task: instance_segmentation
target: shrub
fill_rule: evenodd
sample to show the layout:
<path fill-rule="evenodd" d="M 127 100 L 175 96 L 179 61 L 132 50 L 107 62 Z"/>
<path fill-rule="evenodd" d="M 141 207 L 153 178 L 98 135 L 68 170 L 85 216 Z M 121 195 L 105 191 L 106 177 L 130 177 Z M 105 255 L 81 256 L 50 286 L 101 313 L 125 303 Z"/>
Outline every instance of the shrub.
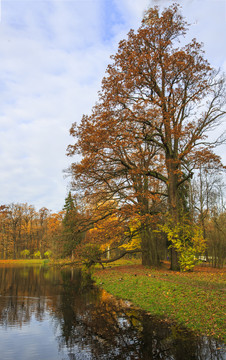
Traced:
<path fill-rule="evenodd" d="M 81 257 L 83 261 L 90 264 L 91 265 L 98 262 L 100 258 L 101 251 L 100 250 L 100 246 L 96 244 L 86 244 L 82 249 L 81 253 Z"/>
<path fill-rule="evenodd" d="M 24 250 L 20 252 L 20 253 L 22 257 L 22 258 L 27 259 L 25 258 L 29 257 L 30 253 L 30 251 L 26 249 L 24 249 Z"/>
<path fill-rule="evenodd" d="M 36 251 L 34 254 L 35 259 L 36 258 L 40 258 L 41 260 L 41 255 L 40 251 Z"/>
<path fill-rule="evenodd" d="M 44 253 L 44 257 L 49 259 L 51 257 L 52 253 L 51 251 L 47 251 Z"/>

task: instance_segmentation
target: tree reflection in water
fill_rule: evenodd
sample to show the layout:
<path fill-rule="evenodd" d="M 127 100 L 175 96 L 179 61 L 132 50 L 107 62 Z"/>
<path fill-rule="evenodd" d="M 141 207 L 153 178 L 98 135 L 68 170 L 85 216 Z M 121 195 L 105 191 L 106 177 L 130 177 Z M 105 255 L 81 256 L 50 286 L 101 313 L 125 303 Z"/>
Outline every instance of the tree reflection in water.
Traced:
<path fill-rule="evenodd" d="M 115 299 L 104 291 L 98 289 L 78 270 L 60 270 L 35 267 L 27 268 L 1 268 L 0 285 L 0 326 L 5 328 L 9 326 L 20 327 L 31 321 L 32 315 L 40 323 L 47 319 L 52 323 L 52 328 L 58 343 L 60 356 L 64 359 L 74 359 L 162 359 L 182 360 L 195 359 L 206 360 L 211 359 L 222 360 L 226 358 L 223 344 L 216 340 L 203 337 L 197 337 L 191 332 L 179 327 L 175 324 L 166 322 L 153 317 L 148 316 L 145 312 L 139 311 Z"/>

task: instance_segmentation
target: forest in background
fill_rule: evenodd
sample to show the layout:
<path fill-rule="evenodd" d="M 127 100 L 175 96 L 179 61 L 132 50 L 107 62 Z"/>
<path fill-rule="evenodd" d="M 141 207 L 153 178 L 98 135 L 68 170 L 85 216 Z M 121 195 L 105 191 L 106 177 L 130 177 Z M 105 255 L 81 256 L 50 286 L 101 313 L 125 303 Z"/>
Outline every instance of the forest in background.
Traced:
<path fill-rule="evenodd" d="M 66 198 L 64 207 L 61 211 L 53 213 L 45 207 L 36 212 L 34 205 L 14 203 L 7 205 L 1 205 L 0 210 L 0 259 L 26 259 L 35 258 L 40 259 L 49 258 L 56 259 L 68 257 L 80 259 L 87 261 L 103 254 L 103 261 L 107 261 L 114 256 L 118 257 L 127 250 L 129 256 L 140 257 L 139 251 L 140 247 L 139 226 L 132 225 L 130 221 L 119 226 L 119 219 L 114 215 L 109 216 L 108 209 L 101 208 L 102 220 L 95 224 L 90 225 L 90 215 L 92 208 L 87 211 L 86 204 L 78 204 L 75 197 L 70 192 Z M 202 254 L 197 254 L 197 257 L 215 267 L 223 267 L 226 257 L 226 215 L 224 197 L 225 187 L 222 176 L 213 172 L 200 170 L 191 183 L 187 205 L 192 212 L 194 221 L 202 230 L 206 244 L 205 249 Z M 166 234 L 162 231 L 157 234 L 156 250 L 160 261 L 169 259 L 169 245 Z M 133 243 L 129 235 L 133 234 Z M 104 210 L 107 216 L 103 216 Z M 83 228 L 82 232 L 77 231 Z"/>

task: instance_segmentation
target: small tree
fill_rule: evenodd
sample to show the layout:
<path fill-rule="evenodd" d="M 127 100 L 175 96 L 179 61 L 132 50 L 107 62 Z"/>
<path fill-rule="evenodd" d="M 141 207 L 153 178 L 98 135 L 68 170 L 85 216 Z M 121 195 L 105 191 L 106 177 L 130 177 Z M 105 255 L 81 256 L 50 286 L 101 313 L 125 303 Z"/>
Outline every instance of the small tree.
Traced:
<path fill-rule="evenodd" d="M 26 249 L 22 251 L 20 252 L 22 253 L 20 253 L 23 258 L 25 259 L 29 257 L 30 253 L 30 251 Z"/>
<path fill-rule="evenodd" d="M 192 224 L 189 221 L 185 220 L 175 224 L 171 221 L 159 227 L 167 236 L 168 240 L 170 244 L 169 248 L 173 247 L 176 249 L 178 256 L 178 260 L 180 267 L 180 271 L 191 271 L 199 260 L 199 256 L 202 255 L 206 247 L 206 243 L 203 237 L 202 230 L 199 226 Z"/>
<path fill-rule="evenodd" d="M 41 255 L 40 251 L 36 251 L 34 254 L 34 257 L 37 258 L 41 259 Z"/>
<path fill-rule="evenodd" d="M 48 258 L 49 259 L 51 257 L 52 253 L 51 251 L 47 251 L 44 253 L 44 257 Z"/>

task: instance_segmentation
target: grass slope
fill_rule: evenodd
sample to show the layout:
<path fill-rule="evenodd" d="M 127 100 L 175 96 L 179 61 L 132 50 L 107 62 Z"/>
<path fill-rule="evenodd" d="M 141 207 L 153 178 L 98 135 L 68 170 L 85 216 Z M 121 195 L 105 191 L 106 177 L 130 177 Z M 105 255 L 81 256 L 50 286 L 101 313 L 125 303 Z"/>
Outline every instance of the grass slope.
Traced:
<path fill-rule="evenodd" d="M 222 339 L 226 342 L 226 323 L 225 318 L 226 301 L 225 296 L 226 284 L 225 269 L 218 270 L 210 268 L 196 268 L 194 272 L 187 273 L 173 272 L 167 269 L 148 269 L 139 265 L 123 265 L 101 270 L 96 270 L 94 276 L 96 283 L 112 294 L 123 299 L 129 300 L 135 305 L 149 312 L 154 315 L 162 316 L 169 319 L 173 319 L 189 328 L 202 334 Z"/>
<path fill-rule="evenodd" d="M 0 260 L 0 266 L 11 266 L 24 265 L 22 266 L 32 265 L 30 266 L 41 264 L 39 265 L 43 264 L 49 260 L 37 259 L 20 259 L 14 260 L 10 259 L 8 260 Z"/>

